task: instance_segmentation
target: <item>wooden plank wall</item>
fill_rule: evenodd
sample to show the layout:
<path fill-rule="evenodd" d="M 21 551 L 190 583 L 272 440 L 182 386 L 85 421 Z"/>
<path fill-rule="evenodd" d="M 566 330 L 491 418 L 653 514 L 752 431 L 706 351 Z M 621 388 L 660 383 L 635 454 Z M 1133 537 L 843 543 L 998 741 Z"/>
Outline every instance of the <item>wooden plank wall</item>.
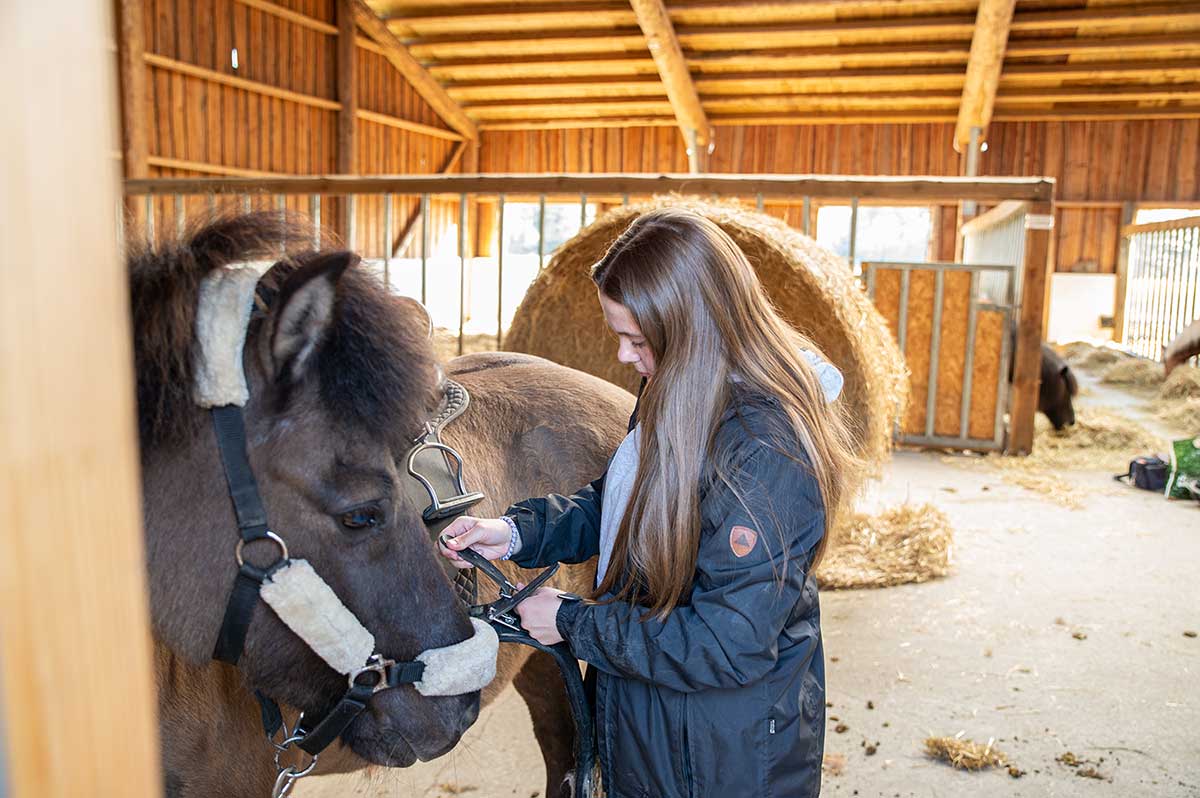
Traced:
<path fill-rule="evenodd" d="M 148 79 L 150 176 L 329 174 L 337 172 L 337 113 L 336 35 L 230 0 L 146 0 L 145 25 L 149 72 Z M 362 118 L 357 120 L 355 172 L 362 174 L 441 172 L 457 142 Z M 447 126 L 383 56 L 360 46 L 357 51 L 359 109 L 448 130 Z M 356 245 L 367 256 L 383 255 L 383 199 L 359 200 Z M 279 0 L 278 5 L 330 26 L 335 25 L 336 0 Z M 297 94 L 295 98 L 270 96 L 262 91 L 219 83 L 207 74 L 185 74 L 190 66 Z M 164 198 L 156 201 L 157 233 L 174 235 L 174 200 Z M 415 211 L 416 202 L 395 201 L 393 227 L 395 236 Z M 456 203 L 437 202 L 432 209 L 433 223 L 444 225 L 456 218 Z M 185 217 L 207 212 L 207 201 L 197 198 L 186 201 Z M 308 212 L 308 203 L 300 198 L 287 198 L 288 208 Z M 275 207 L 273 197 L 254 200 L 253 207 Z M 332 202 L 321 212 L 326 225 L 334 219 Z M 231 51 L 237 46 L 239 67 L 233 70 Z"/>
<path fill-rule="evenodd" d="M 1200 119 L 1088 122 L 1010 122 L 991 125 L 988 151 L 980 156 L 981 175 L 1053 176 L 1058 180 L 1057 271 L 1115 271 L 1121 204 L 1127 201 L 1153 203 L 1200 203 Z M 953 124 L 917 124 L 718 127 L 710 166 L 714 172 L 739 172 L 961 175 L 960 159 L 951 147 Z M 684 171 L 687 164 L 682 139 L 673 128 L 634 128 L 484 132 L 481 147 L 481 171 Z M 954 209 L 937 209 L 933 255 L 939 259 L 953 259 Z M 790 219 L 797 217 L 793 208 L 768 205 L 768 210 Z"/>

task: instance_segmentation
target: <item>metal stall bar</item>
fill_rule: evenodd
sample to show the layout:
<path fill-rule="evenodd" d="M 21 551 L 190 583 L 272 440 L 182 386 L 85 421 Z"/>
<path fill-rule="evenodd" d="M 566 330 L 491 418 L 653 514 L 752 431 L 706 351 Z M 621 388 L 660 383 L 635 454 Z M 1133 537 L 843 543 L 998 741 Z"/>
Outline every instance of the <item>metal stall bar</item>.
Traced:
<path fill-rule="evenodd" d="M 944 269 L 935 271 L 935 286 L 934 309 L 931 334 L 929 374 L 927 384 L 926 420 L 925 418 L 926 437 L 932 438 L 934 434 L 940 348 L 941 328 L 944 294 Z"/>
<path fill-rule="evenodd" d="M 970 278 L 966 348 L 965 353 L 962 395 L 960 411 L 960 437 L 966 440 L 969 436 L 969 423 L 972 398 L 973 368 L 977 319 L 977 310 L 979 286 L 979 270 L 972 270 Z"/>
<path fill-rule="evenodd" d="M 312 194 L 309 199 L 309 213 L 312 218 L 313 226 L 313 245 L 314 249 L 320 249 L 322 236 L 321 229 L 322 202 L 320 194 Z"/>
<path fill-rule="evenodd" d="M 544 269 L 545 263 L 545 213 L 546 197 L 544 193 L 539 196 L 538 219 L 538 268 L 540 273 Z"/>
<path fill-rule="evenodd" d="M 810 230 L 811 224 L 811 198 L 805 195 L 802 200 L 802 217 L 801 232 L 811 237 L 815 237 L 814 233 Z"/>
<path fill-rule="evenodd" d="M 185 208 L 184 197 L 180 194 L 175 194 L 173 198 L 175 222 L 175 233 L 177 240 L 183 240 L 185 233 Z"/>
<path fill-rule="evenodd" d="M 427 306 L 428 271 L 429 237 L 429 224 L 430 198 L 429 193 L 421 194 L 421 238 L 422 242 L 421 255 L 421 303 Z"/>
<path fill-rule="evenodd" d="M 276 197 L 276 208 L 280 215 L 281 222 L 286 221 L 287 212 L 285 195 L 279 194 Z M 280 247 L 280 258 L 286 256 L 287 248 L 288 244 L 287 239 L 287 226 L 284 224 L 284 232 Z"/>
<path fill-rule="evenodd" d="M 466 279 L 466 238 L 467 216 L 467 195 L 461 193 L 459 203 L 459 239 L 458 243 L 459 251 L 459 310 L 457 355 L 461 356 L 464 352 L 465 299 L 466 295 L 465 289 Z"/>
<path fill-rule="evenodd" d="M 505 239 L 504 232 L 505 194 L 499 194 L 498 199 L 498 233 L 497 258 L 497 350 L 503 349 L 503 289 L 504 285 L 503 276 Z"/>
<path fill-rule="evenodd" d="M 384 199 L 384 283 L 390 293 L 392 290 L 392 286 L 390 278 L 390 264 L 393 238 L 392 234 L 393 218 L 393 195 L 389 194 L 385 194 Z"/>
<path fill-rule="evenodd" d="M 897 327 L 898 331 L 898 344 L 902 358 L 906 351 L 907 319 L 908 304 L 910 285 L 910 272 L 906 267 L 901 274 L 901 284 Z"/>
<path fill-rule="evenodd" d="M 761 213 L 764 211 L 764 197 L 761 192 L 756 194 L 756 210 Z"/>
<path fill-rule="evenodd" d="M 587 225 L 587 194 L 580 194 L 580 231 Z"/>
<path fill-rule="evenodd" d="M 147 194 L 145 197 L 145 211 L 146 221 L 145 226 L 147 239 L 153 246 L 156 237 L 155 230 L 155 219 L 154 196 Z"/>
<path fill-rule="evenodd" d="M 858 214 L 858 198 L 856 197 L 851 199 L 850 205 L 849 234 L 849 253 L 848 258 L 852 271 L 858 271 L 855 264 Z"/>
<path fill-rule="evenodd" d="M 250 213 L 253 210 L 251 196 L 248 194 L 243 194 L 241 197 L 242 210 L 246 213 Z"/>
<path fill-rule="evenodd" d="M 347 221 L 347 246 L 349 250 L 353 251 L 357 249 L 357 208 L 356 195 L 349 194 L 345 197 Z"/>

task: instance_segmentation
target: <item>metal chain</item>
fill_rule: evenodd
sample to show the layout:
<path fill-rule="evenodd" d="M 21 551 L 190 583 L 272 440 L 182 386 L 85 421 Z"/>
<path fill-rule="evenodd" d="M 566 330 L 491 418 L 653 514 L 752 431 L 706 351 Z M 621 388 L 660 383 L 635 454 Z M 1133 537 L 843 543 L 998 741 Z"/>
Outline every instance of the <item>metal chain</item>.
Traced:
<path fill-rule="evenodd" d="M 272 791 L 272 798 L 286 798 L 290 793 L 296 781 L 311 774 L 315 768 L 319 759 L 318 755 L 313 755 L 311 760 L 304 768 L 298 768 L 294 765 L 281 765 L 281 758 L 296 743 L 302 740 L 305 736 L 300 727 L 303 719 L 303 712 L 297 719 L 294 729 L 288 730 L 285 720 L 282 728 L 285 737 L 282 743 L 275 742 L 274 736 L 268 738 L 276 750 L 274 761 L 277 771 L 277 776 Z"/>

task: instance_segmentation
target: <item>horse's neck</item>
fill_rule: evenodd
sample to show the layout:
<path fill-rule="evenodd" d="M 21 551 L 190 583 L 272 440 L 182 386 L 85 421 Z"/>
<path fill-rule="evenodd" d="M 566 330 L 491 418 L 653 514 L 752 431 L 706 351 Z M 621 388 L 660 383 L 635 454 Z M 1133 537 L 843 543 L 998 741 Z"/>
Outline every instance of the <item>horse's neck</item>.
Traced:
<path fill-rule="evenodd" d="M 159 721 L 163 750 L 164 780 L 167 798 L 191 798 L 195 796 L 245 796 L 254 798 L 269 795 L 274 782 L 273 750 L 263 733 L 258 705 L 234 668 L 214 661 L 201 667 L 187 662 L 160 644 L 156 644 L 155 661 L 159 700 Z"/>

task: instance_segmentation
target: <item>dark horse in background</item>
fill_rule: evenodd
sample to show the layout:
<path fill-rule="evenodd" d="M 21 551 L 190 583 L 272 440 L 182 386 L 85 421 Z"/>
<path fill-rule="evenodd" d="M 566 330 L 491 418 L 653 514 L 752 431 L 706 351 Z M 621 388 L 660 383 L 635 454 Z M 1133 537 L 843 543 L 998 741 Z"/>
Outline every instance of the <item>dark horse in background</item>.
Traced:
<path fill-rule="evenodd" d="M 166 794 L 172 798 L 270 795 L 276 772 L 252 689 L 276 699 L 292 719 L 299 710 L 317 716 L 329 710 L 346 689 L 345 679 L 325 664 L 260 601 L 254 611 L 244 652 L 236 667 L 210 659 L 235 575 L 236 523 L 208 415 L 193 403 L 197 292 L 209 272 L 238 262 L 279 259 L 260 281 L 260 298 L 246 334 L 242 361 L 251 394 L 245 410 L 248 453 L 271 527 L 286 539 L 293 557 L 306 559 L 376 638 L 377 649 L 397 661 L 468 638 L 472 628 L 431 543 L 418 506 L 407 499 L 398 462 L 437 407 L 441 385 L 423 308 L 394 297 L 347 252 L 295 252 L 280 258 L 286 244 L 313 240 L 274 214 L 254 214 L 214 221 L 181 243 L 133 252 L 129 258 L 147 555 Z M 552 490 L 571 491 L 597 476 L 624 433 L 633 397 L 607 383 L 532 357 L 500 354 L 459 359 L 446 370 L 472 392 L 472 408 L 445 435 L 466 456 L 469 485 L 490 498 L 474 512 L 493 516 L 514 500 Z M 380 691 L 320 762 L 318 773 L 380 765 L 403 767 L 450 751 L 479 714 L 481 693 L 433 698 L 404 685 Z M 573 728 L 561 681 L 552 660 L 523 646 L 501 646 L 497 679 L 481 695 L 484 704 L 510 681 L 527 701 L 546 761 L 549 796 L 560 795 L 570 775 Z M 562 569 L 557 586 L 580 592 L 591 587 L 595 565 Z M 514 566 L 505 565 L 511 580 L 529 579 Z"/>

